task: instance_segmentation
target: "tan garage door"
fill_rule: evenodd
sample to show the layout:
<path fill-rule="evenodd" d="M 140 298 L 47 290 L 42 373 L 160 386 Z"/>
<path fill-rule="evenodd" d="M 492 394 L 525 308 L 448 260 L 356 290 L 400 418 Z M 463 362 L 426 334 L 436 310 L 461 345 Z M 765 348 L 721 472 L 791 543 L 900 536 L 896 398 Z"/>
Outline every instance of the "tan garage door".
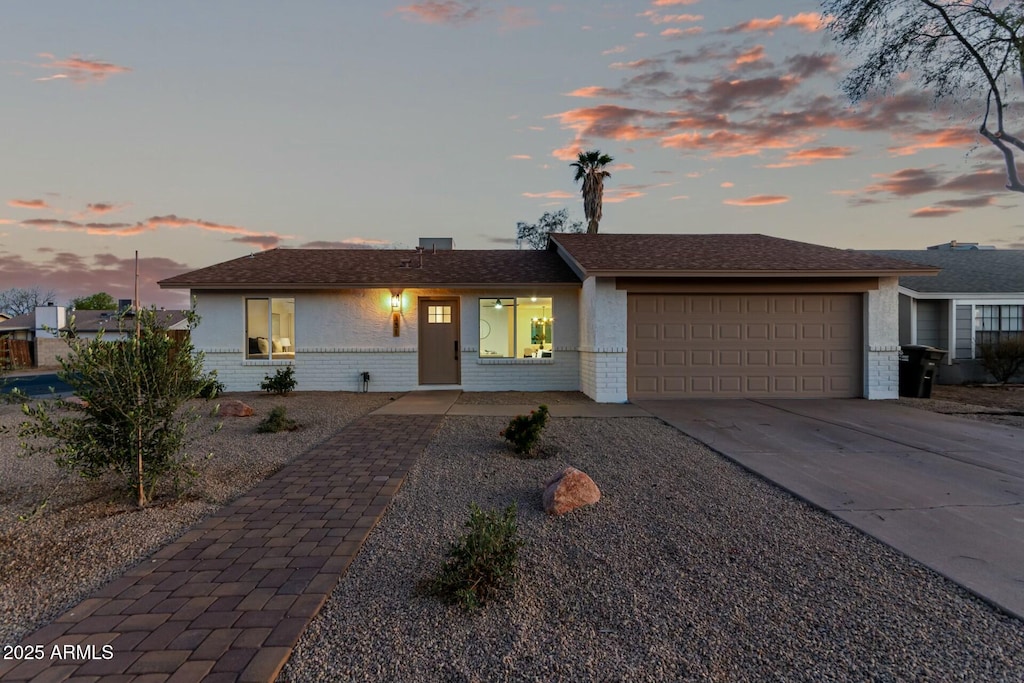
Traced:
<path fill-rule="evenodd" d="M 861 397 L 862 301 L 860 294 L 658 295 L 631 293 L 628 297 L 628 364 L 629 396 L 634 399 L 720 397 Z"/>

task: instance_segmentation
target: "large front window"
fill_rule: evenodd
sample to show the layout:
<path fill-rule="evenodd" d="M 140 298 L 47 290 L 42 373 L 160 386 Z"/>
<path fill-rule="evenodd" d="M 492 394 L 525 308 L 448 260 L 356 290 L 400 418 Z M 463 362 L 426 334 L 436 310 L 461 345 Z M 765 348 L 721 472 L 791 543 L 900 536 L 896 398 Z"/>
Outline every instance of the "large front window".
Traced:
<path fill-rule="evenodd" d="M 246 302 L 246 357 L 252 359 L 294 358 L 295 341 L 294 298 L 248 298 Z"/>
<path fill-rule="evenodd" d="M 553 340 L 552 297 L 506 297 L 486 297 L 479 300 L 480 324 L 480 340 L 479 353 L 481 358 L 546 358 L 552 356 Z"/>
<path fill-rule="evenodd" d="M 980 305 L 975 307 L 976 329 L 975 345 L 994 344 L 1011 338 L 1020 337 L 1024 328 L 1021 323 L 1024 318 L 1024 305 Z"/>

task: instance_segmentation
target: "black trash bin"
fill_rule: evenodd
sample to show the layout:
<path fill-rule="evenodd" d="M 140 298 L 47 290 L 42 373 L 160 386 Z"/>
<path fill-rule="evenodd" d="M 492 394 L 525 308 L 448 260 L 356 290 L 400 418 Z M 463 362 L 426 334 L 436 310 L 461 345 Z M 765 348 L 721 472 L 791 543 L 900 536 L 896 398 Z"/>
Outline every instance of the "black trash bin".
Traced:
<path fill-rule="evenodd" d="M 903 396 L 921 398 L 930 398 L 935 375 L 939 364 L 947 352 L 934 347 L 921 345 L 902 345 L 901 352 L 899 374 L 899 394 Z"/>

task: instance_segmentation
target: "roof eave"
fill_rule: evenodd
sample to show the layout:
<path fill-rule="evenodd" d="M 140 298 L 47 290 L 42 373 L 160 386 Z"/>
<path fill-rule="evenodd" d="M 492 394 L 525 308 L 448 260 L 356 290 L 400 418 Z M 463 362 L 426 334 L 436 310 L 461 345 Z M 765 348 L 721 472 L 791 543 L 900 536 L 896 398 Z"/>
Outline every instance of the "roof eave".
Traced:
<path fill-rule="evenodd" d="M 326 290 L 349 289 L 453 289 L 531 287 L 542 286 L 546 287 L 579 288 L 582 283 L 571 281 L 539 281 L 505 282 L 462 282 L 458 283 L 442 282 L 403 282 L 381 283 L 351 282 L 321 283 L 158 283 L 164 289 L 227 290 Z"/>
<path fill-rule="evenodd" d="M 586 276 L 607 277 L 642 277 L 713 278 L 717 277 L 730 278 L 780 278 L 861 277 L 884 277 L 910 275 L 931 276 L 938 275 L 940 271 L 936 268 L 920 270 L 892 269 L 848 270 L 827 269 L 817 270 L 659 270 L 588 270 Z"/>

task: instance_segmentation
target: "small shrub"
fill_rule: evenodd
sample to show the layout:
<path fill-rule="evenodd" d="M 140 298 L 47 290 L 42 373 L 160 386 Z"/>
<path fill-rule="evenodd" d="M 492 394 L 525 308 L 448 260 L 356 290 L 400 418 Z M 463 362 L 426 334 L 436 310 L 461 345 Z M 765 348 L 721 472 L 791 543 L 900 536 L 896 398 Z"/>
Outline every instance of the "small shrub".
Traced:
<path fill-rule="evenodd" d="M 268 416 L 261 421 L 257 426 L 257 433 L 276 433 L 284 431 L 293 431 L 299 427 L 298 423 L 286 416 L 286 408 L 283 406 L 276 406 L 271 411 Z"/>
<path fill-rule="evenodd" d="M 290 365 L 285 367 L 279 368 L 273 376 L 267 375 L 259 387 L 266 392 L 282 396 L 286 396 L 295 389 L 297 383 L 294 376 L 294 367 Z"/>
<path fill-rule="evenodd" d="M 223 382 L 218 381 L 216 370 L 214 370 L 199 380 L 199 384 L 200 388 L 198 392 L 199 397 L 207 400 L 215 398 L 224 393 L 226 388 Z"/>
<path fill-rule="evenodd" d="M 1024 372 L 1024 336 L 1005 339 L 991 344 L 981 344 L 977 347 L 981 356 L 980 363 L 1000 384 L 1007 384 L 1010 380 Z"/>
<path fill-rule="evenodd" d="M 500 436 L 504 437 L 511 445 L 515 453 L 528 456 L 535 454 L 537 445 L 548 420 L 548 406 L 541 404 L 536 411 L 531 411 L 529 415 L 519 415 L 513 418 L 505 429 L 500 432 Z"/>
<path fill-rule="evenodd" d="M 461 605 L 466 610 L 481 607 L 501 590 L 510 586 L 514 582 L 519 550 L 523 543 L 518 534 L 516 504 L 511 504 L 502 513 L 497 510 L 482 511 L 475 503 L 470 503 L 470 517 L 466 524 L 469 532 L 450 544 L 446 559 L 437 576 L 429 580 L 424 586 L 426 592 L 447 602 Z"/>

